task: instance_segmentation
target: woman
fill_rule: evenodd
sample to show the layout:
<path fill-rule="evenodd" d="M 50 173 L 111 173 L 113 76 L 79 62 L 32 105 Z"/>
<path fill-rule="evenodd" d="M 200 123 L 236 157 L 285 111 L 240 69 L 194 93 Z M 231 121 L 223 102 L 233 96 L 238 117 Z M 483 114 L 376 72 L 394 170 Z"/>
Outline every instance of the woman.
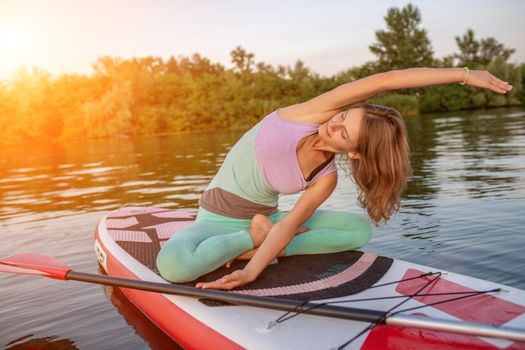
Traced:
<path fill-rule="evenodd" d="M 399 209 L 400 198 L 410 174 L 409 151 L 405 126 L 400 114 L 392 108 L 365 104 L 352 106 L 348 111 L 343 108 L 387 91 L 458 82 L 504 94 L 513 87 L 486 71 L 470 71 L 466 68 L 415 68 L 379 73 L 338 87 L 306 102 L 278 109 L 266 117 L 246 133 L 229 152 L 220 170 L 202 195 L 196 222 L 171 238 L 160 251 L 157 261 L 158 270 L 164 278 L 173 282 L 190 281 L 236 259 L 251 259 L 245 267 L 211 283 L 198 283 L 196 287 L 228 290 L 255 280 L 268 264 L 278 256 L 337 252 L 356 249 L 364 245 L 370 238 L 371 230 L 367 220 L 359 215 L 317 209 L 336 188 L 337 178 L 334 154 L 345 154 L 349 159 L 351 173 L 358 189 L 358 202 L 367 212 L 374 225 L 386 221 Z M 277 212 L 277 197 L 279 193 L 296 193 L 305 190 L 290 212 Z"/>

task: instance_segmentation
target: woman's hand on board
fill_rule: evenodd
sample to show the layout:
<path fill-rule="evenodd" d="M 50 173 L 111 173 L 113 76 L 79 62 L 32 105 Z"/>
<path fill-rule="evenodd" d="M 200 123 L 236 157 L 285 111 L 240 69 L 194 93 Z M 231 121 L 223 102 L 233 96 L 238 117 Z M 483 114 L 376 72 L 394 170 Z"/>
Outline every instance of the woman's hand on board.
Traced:
<path fill-rule="evenodd" d="M 504 94 L 512 90 L 513 86 L 506 82 L 498 78 L 489 72 L 485 70 L 470 70 L 466 83 L 467 85 L 479 88 L 485 88 L 497 93 Z"/>
<path fill-rule="evenodd" d="M 219 279 L 215 281 L 211 282 L 205 282 L 197 283 L 196 288 L 209 289 L 230 290 L 236 287 L 243 285 L 252 281 L 249 277 L 247 272 L 243 270 L 236 270 L 230 274 L 226 275 Z"/>

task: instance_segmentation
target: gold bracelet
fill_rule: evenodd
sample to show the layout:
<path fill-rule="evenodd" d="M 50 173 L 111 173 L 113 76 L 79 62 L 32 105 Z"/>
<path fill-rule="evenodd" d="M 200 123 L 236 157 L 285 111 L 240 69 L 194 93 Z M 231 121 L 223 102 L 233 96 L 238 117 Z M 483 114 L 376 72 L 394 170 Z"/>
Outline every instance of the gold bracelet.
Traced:
<path fill-rule="evenodd" d="M 465 85 L 467 81 L 469 74 L 469 68 L 467 67 L 463 67 L 466 71 L 466 75 L 464 81 L 462 82 L 457 82 L 461 85 Z"/>

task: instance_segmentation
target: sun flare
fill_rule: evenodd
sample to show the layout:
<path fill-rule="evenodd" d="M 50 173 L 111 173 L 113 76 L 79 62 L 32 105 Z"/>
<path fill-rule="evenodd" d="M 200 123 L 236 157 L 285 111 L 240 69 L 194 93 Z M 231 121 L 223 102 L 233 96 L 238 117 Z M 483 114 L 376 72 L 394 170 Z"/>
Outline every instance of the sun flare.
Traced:
<path fill-rule="evenodd" d="M 0 65 L 15 66 L 28 63 L 33 53 L 31 39 L 31 31 L 29 27 L 14 23 L 5 23 L 0 22 Z"/>

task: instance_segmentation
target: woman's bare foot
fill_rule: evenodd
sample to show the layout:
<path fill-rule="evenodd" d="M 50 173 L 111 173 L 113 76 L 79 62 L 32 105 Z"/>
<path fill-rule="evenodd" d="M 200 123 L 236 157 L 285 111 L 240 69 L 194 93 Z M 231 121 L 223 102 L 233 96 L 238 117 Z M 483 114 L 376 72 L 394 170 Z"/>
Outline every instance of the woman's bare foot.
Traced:
<path fill-rule="evenodd" d="M 274 224 L 265 216 L 261 214 L 257 214 L 253 217 L 251 225 L 247 230 L 250 234 L 254 243 L 254 249 L 261 245 L 264 240 L 268 234 L 268 233 Z M 309 231 L 309 227 L 302 226 L 297 229 L 296 235 Z"/>
<path fill-rule="evenodd" d="M 247 230 L 251 236 L 254 243 L 254 248 L 260 246 L 266 237 L 268 233 L 273 226 L 273 223 L 265 216 L 261 214 L 256 214 L 253 218 L 250 226 Z"/>
<path fill-rule="evenodd" d="M 304 233 L 310 230 L 309 228 L 305 226 L 300 226 L 302 227 L 299 227 L 295 235 L 297 235 L 303 233 Z"/>

